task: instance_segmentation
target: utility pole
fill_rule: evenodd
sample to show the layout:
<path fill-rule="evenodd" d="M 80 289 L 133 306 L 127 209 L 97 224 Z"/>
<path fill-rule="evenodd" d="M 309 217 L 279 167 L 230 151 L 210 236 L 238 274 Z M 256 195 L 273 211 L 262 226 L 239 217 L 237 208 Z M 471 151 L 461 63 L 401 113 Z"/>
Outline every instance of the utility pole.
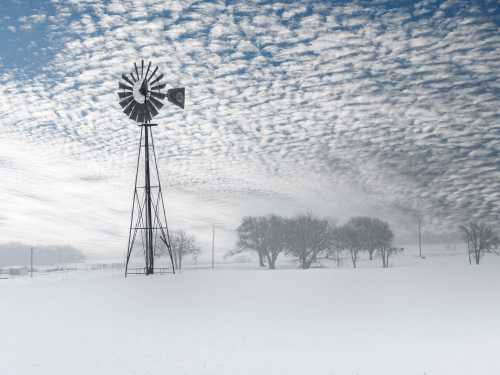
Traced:
<path fill-rule="evenodd" d="M 422 227 L 422 218 L 420 215 L 418 218 L 418 239 L 419 253 L 419 257 L 422 258 L 423 258 L 422 251 L 422 235 L 421 231 Z"/>
<path fill-rule="evenodd" d="M 211 268 L 213 269 L 215 268 L 214 253 L 214 249 L 215 231 L 215 227 L 213 224 L 212 229 L 212 243 L 211 260 Z"/>
<path fill-rule="evenodd" d="M 30 252 L 30 278 L 34 277 L 33 276 L 33 247 L 31 247 Z"/>
<path fill-rule="evenodd" d="M 424 211 L 422 206 L 422 202 L 420 198 L 417 198 L 416 204 L 416 208 L 415 210 L 418 228 L 418 238 L 419 256 L 421 259 L 425 259 L 424 258 L 422 251 L 422 229 L 424 218 Z"/>

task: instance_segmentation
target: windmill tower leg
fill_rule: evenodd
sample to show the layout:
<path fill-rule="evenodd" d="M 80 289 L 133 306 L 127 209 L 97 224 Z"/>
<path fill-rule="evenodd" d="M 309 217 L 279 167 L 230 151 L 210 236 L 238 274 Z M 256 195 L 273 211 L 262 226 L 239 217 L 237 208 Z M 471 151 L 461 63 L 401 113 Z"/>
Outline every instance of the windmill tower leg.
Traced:
<path fill-rule="evenodd" d="M 129 233 L 128 239 L 127 252 L 125 264 L 125 278 L 128 273 L 128 268 L 131 255 L 138 229 L 134 227 L 134 214 L 141 206 L 136 207 L 136 203 L 138 200 L 137 187 L 137 183 L 139 172 L 139 166 L 141 157 L 142 145 L 143 131 L 143 127 L 141 127 L 140 137 L 136 167 L 136 172 L 134 186 L 133 201 L 131 213 Z"/>

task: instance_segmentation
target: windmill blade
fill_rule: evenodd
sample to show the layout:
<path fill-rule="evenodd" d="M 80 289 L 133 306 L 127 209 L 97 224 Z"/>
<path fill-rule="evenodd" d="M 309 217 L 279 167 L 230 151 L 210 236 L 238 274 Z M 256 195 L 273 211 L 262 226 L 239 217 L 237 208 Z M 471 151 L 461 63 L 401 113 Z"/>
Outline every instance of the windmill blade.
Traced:
<path fill-rule="evenodd" d="M 128 115 L 130 118 L 130 115 L 132 111 L 135 107 L 137 103 L 133 99 L 133 102 L 132 100 L 128 107 L 124 109 L 124 113 Z"/>
<path fill-rule="evenodd" d="M 140 120 L 141 122 L 145 122 L 151 119 L 151 117 L 149 113 L 148 107 L 147 107 L 146 103 L 143 104 L 142 113 L 142 118 Z"/>
<path fill-rule="evenodd" d="M 145 120 L 145 114 L 147 111 L 147 107 L 144 102 L 143 104 L 139 104 L 137 120 L 139 122 L 144 122 Z"/>
<path fill-rule="evenodd" d="M 146 107 L 147 106 L 150 113 L 151 113 L 152 117 L 156 116 L 158 113 L 158 112 L 154 106 L 150 101 L 147 101 L 146 103 Z"/>
<path fill-rule="evenodd" d="M 121 81 L 119 84 L 119 89 L 127 90 L 132 91 L 133 91 L 133 88 L 124 84 Z"/>
<path fill-rule="evenodd" d="M 133 72 L 131 72 L 130 75 L 134 83 L 135 82 L 137 81 L 133 74 Z"/>
<path fill-rule="evenodd" d="M 163 78 L 164 74 L 163 73 L 159 75 L 155 80 L 150 83 L 151 86 L 155 84 L 157 82 Z"/>
<path fill-rule="evenodd" d="M 146 72 L 145 77 L 146 81 L 148 78 L 148 74 L 151 66 L 151 62 L 149 62 Z"/>
<path fill-rule="evenodd" d="M 118 104 L 120 104 L 122 108 L 124 108 L 134 99 L 133 96 L 131 96 L 123 100 Z"/>
<path fill-rule="evenodd" d="M 164 99 L 166 96 L 166 94 L 157 92 L 150 92 L 151 95 L 159 99 Z"/>
<path fill-rule="evenodd" d="M 134 120 L 138 119 L 137 118 L 137 114 L 138 116 L 140 104 L 138 103 L 137 102 L 133 109 L 130 115 L 130 118 Z"/>
<path fill-rule="evenodd" d="M 130 96 L 134 94 L 133 93 L 128 91 L 124 92 L 119 92 L 118 94 L 120 99 L 122 99 Z"/>
<path fill-rule="evenodd" d="M 133 100 L 134 101 L 131 101 L 129 105 L 123 110 L 124 113 L 128 115 L 126 116 L 130 116 L 130 114 L 137 103 Z"/>
<path fill-rule="evenodd" d="M 148 81 L 152 79 L 158 70 L 158 66 L 157 65 L 155 69 L 149 78 L 148 79 L 147 77 Z"/>
<path fill-rule="evenodd" d="M 166 84 L 160 84 L 151 88 L 153 90 L 160 90 L 164 88 L 165 88 Z"/>
<path fill-rule="evenodd" d="M 141 77 L 143 77 L 144 69 L 144 60 L 141 60 Z"/>
<path fill-rule="evenodd" d="M 134 62 L 135 71 L 137 76 L 137 80 L 139 80 L 139 76 L 137 64 L 135 63 Z"/>
<path fill-rule="evenodd" d="M 148 110 L 145 102 L 141 106 L 141 113 L 142 117 L 141 122 L 145 122 L 147 118 L 148 112 Z"/>
<path fill-rule="evenodd" d="M 150 98 L 149 98 L 152 104 L 154 104 L 154 105 L 159 111 L 163 105 L 160 101 L 151 96 Z"/>
<path fill-rule="evenodd" d="M 134 85 L 134 81 L 133 83 L 125 74 L 122 74 L 122 78 L 128 83 L 132 86 Z"/>

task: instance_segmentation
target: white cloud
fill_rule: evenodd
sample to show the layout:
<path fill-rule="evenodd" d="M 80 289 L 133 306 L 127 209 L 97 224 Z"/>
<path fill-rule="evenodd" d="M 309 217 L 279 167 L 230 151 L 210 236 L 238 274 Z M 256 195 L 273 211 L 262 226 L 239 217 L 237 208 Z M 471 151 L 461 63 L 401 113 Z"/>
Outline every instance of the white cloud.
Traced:
<path fill-rule="evenodd" d="M 38 24 L 45 23 L 47 20 L 47 15 L 42 13 L 38 14 L 33 14 L 29 16 L 23 16 L 18 19 L 20 29 L 26 31 L 33 29 L 34 26 L 35 28 Z"/>
<path fill-rule="evenodd" d="M 106 204 L 114 214 L 103 212 L 105 225 L 115 227 L 118 238 L 107 247 L 118 250 L 127 228 L 126 221 L 138 133 L 136 127 L 120 111 L 115 91 L 121 73 L 130 70 L 132 62 L 145 58 L 159 65 L 169 86 L 187 86 L 189 104 L 184 112 L 167 104 L 157 119 L 156 139 L 162 175 L 169 193 L 181 200 L 170 215 L 185 223 L 206 221 L 219 210 L 217 219 L 229 227 L 237 225 L 240 214 L 252 211 L 240 199 L 260 202 L 252 212 L 263 213 L 288 206 L 343 217 L 351 213 L 375 212 L 374 207 L 382 202 L 387 206 L 412 198 L 424 198 L 429 215 L 452 227 L 461 219 L 479 215 L 496 221 L 500 192 L 495 188 L 498 116 L 498 36 L 489 20 L 478 16 L 459 16 L 452 22 L 439 12 L 416 21 L 405 8 L 388 11 L 378 7 L 322 5 L 322 12 L 309 5 L 279 3 L 262 6 L 249 2 L 228 5 L 174 1 L 111 2 L 105 6 L 93 1 L 56 4 L 58 12 L 49 33 L 55 45 L 62 46 L 49 64 L 50 78 L 43 73 L 21 82 L 11 80 L 12 72 L 6 72 L 0 82 L 0 117 L 5 130 L 0 140 L 2 146 L 11 139 L 38 147 L 49 147 L 76 169 L 88 163 L 111 177 L 105 182 L 79 184 L 70 178 L 60 183 L 63 190 L 77 187 L 80 200 Z M 68 202 L 79 218 L 73 225 L 89 228 L 84 237 L 98 241 L 98 228 L 86 206 L 68 196 Z M 50 226 L 65 219 L 53 203 L 42 203 L 39 209 L 55 219 L 44 223 L 44 232 L 57 237 L 57 227 Z M 28 152 L 19 157 L 26 162 L 22 174 L 35 174 L 41 164 L 29 164 L 40 156 Z M 21 229 L 13 224 L 7 232 L 13 237 Z M 61 167 L 60 176 L 71 176 L 73 172 Z M 20 175 L 9 175 L 10 181 L 22 181 Z M 359 200 L 346 205 L 350 193 Z M 52 190 L 46 193 L 53 202 L 57 194 Z M 23 204 L 21 197 L 9 212 Z M 343 185 L 341 194 L 332 187 Z M 204 202 L 202 195 L 210 196 L 210 202 Z M 8 201 L 14 193 L 3 193 Z M 416 10 L 425 14 L 424 6 Z"/>

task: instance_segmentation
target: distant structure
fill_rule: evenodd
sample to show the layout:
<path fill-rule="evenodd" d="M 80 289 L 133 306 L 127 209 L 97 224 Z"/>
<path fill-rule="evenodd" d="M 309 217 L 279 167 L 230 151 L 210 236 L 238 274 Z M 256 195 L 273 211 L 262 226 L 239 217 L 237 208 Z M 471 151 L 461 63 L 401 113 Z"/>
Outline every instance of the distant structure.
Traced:
<path fill-rule="evenodd" d="M 144 60 L 141 60 L 140 69 L 136 62 L 130 74 L 122 74 L 122 79 L 119 83 L 119 102 L 125 114 L 131 119 L 138 123 L 141 128 L 132 207 L 126 258 L 125 277 L 129 274 L 143 274 L 148 275 L 156 273 L 175 272 L 172 251 L 155 151 L 152 131 L 152 127 L 158 125 L 151 123 L 152 118 L 157 115 L 163 105 L 162 101 L 167 97 L 168 101 L 184 109 L 185 93 L 185 88 L 175 88 L 162 92 L 166 85 L 162 81 L 164 75 L 158 72 L 158 65 L 153 70 L 150 62 L 145 66 Z M 171 269 L 155 267 L 155 256 L 166 249 L 170 258 Z M 129 268 L 132 254 L 137 251 L 142 251 L 144 259 L 144 267 Z"/>

